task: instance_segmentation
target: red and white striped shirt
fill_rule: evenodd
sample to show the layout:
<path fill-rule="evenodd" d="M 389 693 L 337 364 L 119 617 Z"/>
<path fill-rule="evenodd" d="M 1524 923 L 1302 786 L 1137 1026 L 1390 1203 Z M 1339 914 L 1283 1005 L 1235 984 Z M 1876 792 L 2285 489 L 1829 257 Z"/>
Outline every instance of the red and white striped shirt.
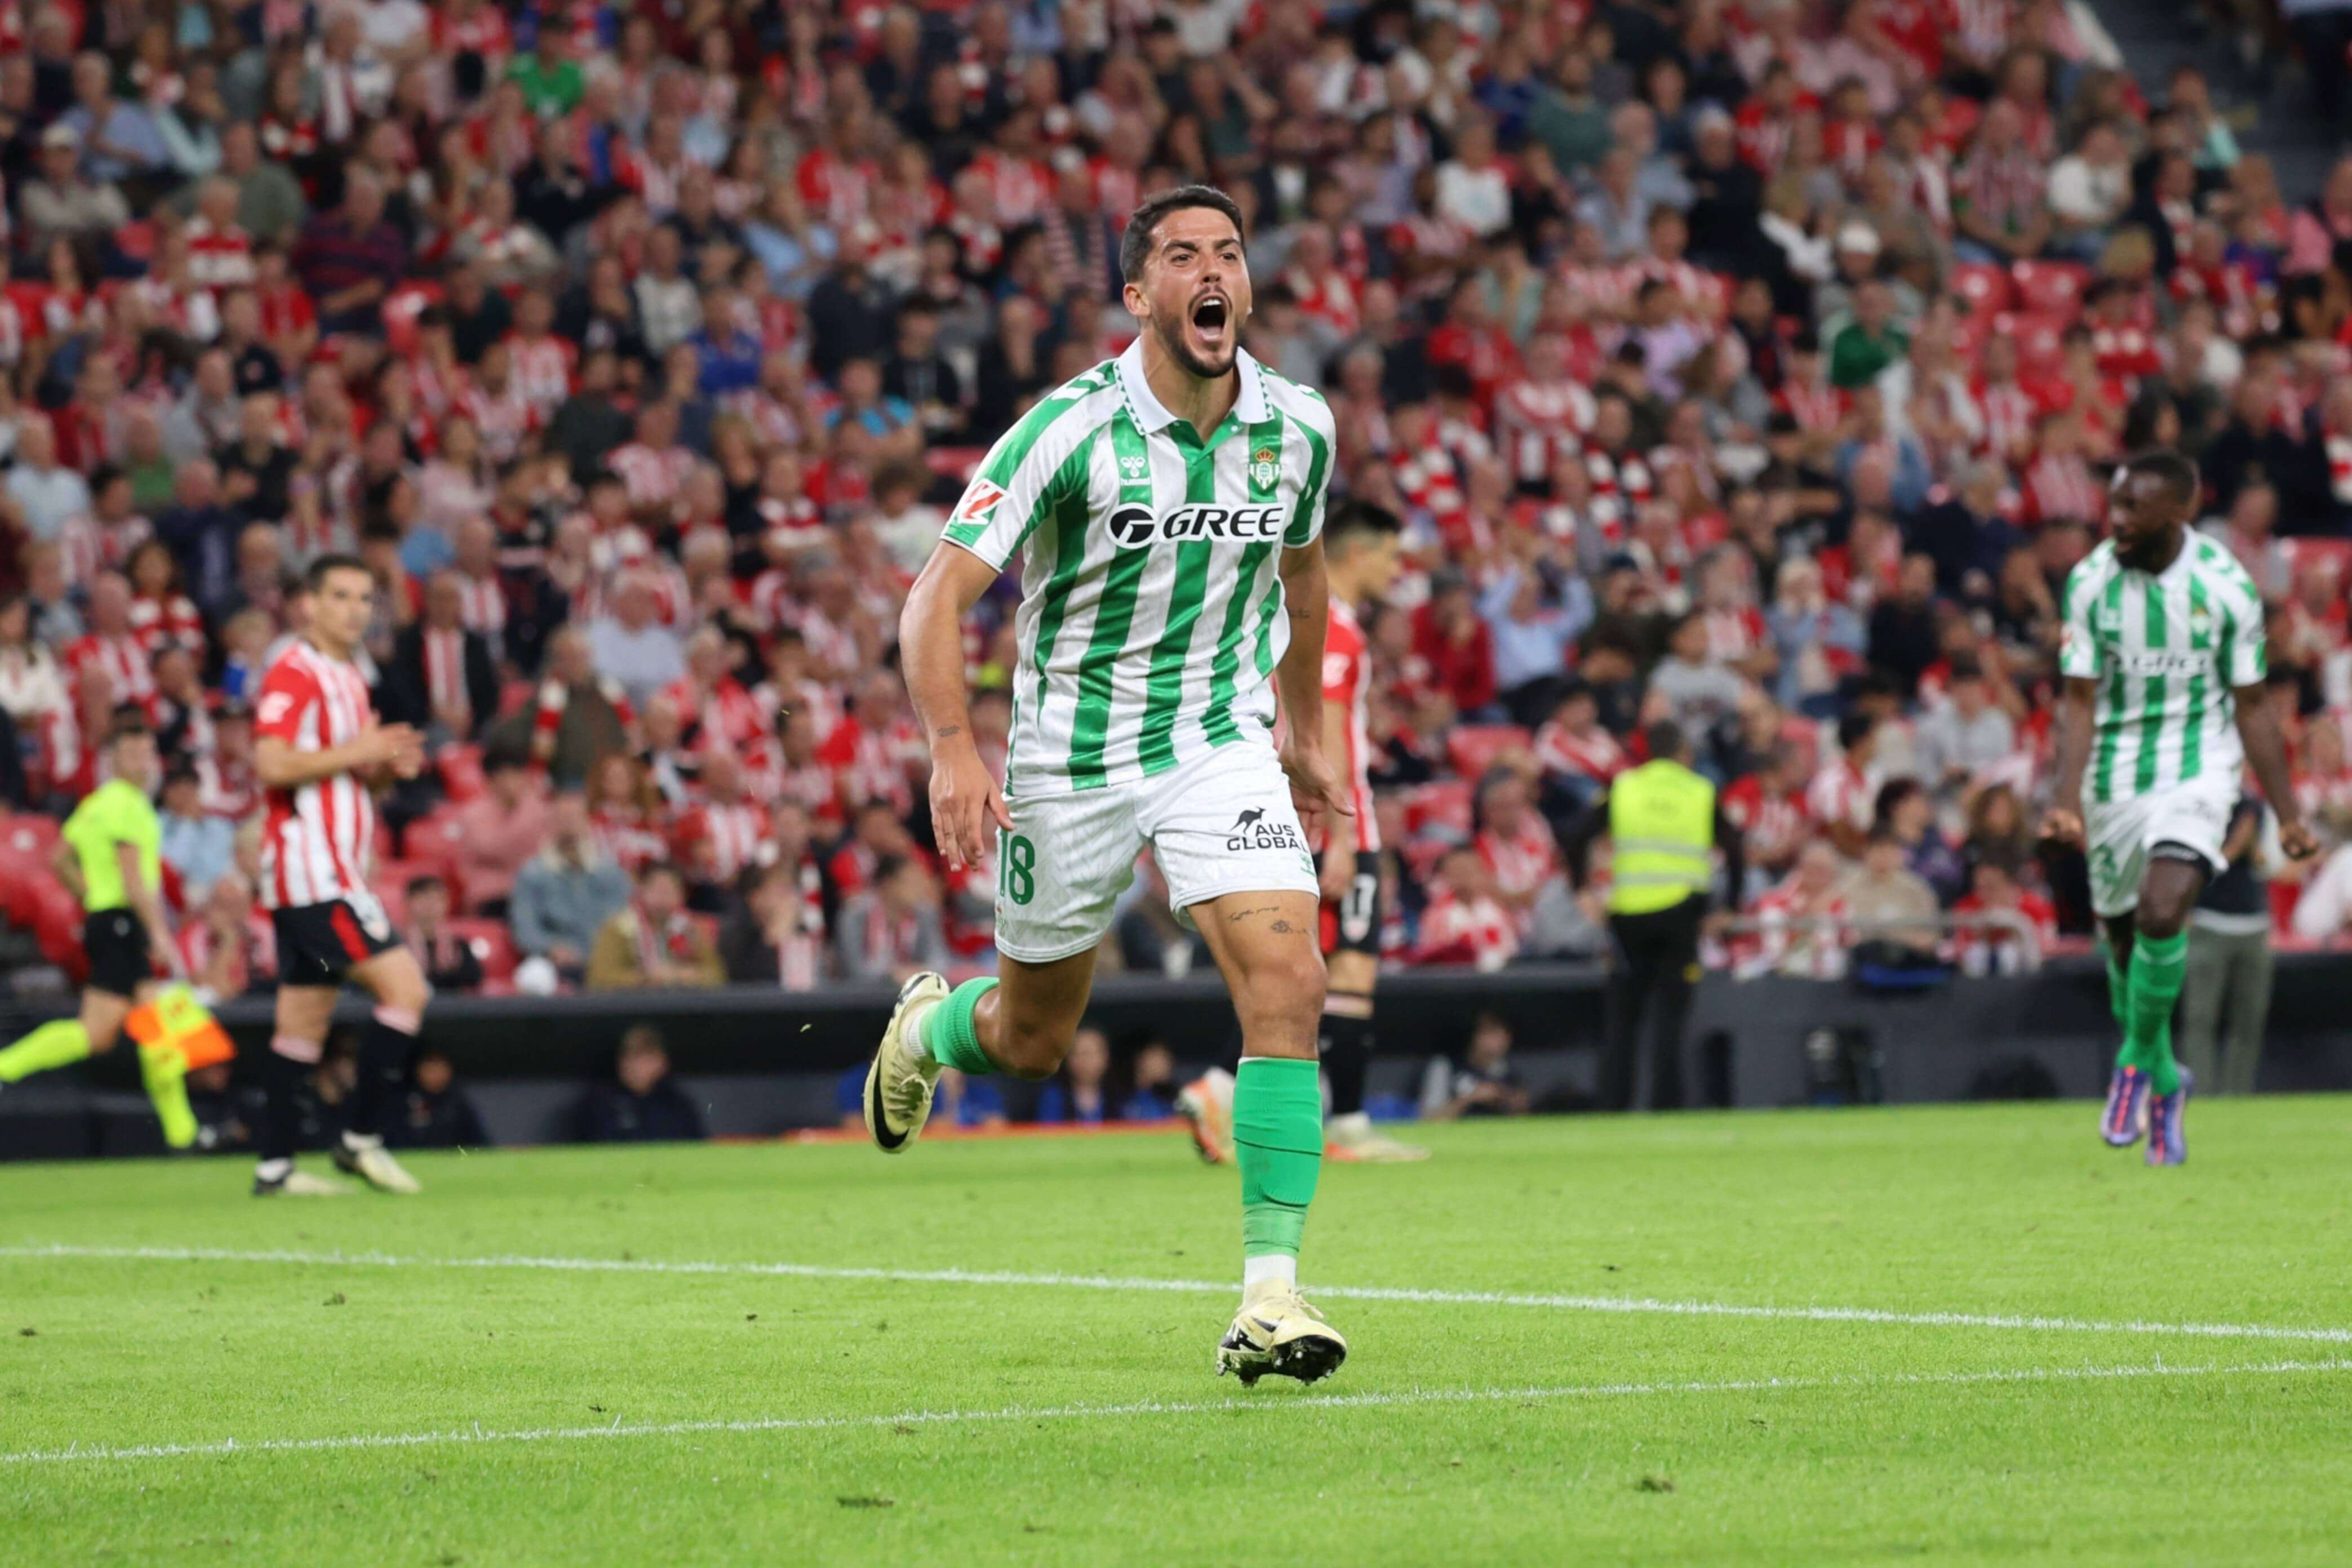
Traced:
<path fill-rule="evenodd" d="M 1587 735 L 1574 735 L 1559 724 L 1548 722 L 1537 731 L 1531 749 L 1547 774 L 1607 783 L 1626 768 L 1628 759 L 1622 746 L 1607 729 L 1596 724 Z"/>
<path fill-rule="evenodd" d="M 675 444 L 658 451 L 635 440 L 609 453 L 607 465 L 622 480 L 630 506 L 635 508 L 667 502 L 675 497 L 694 467 L 695 456 L 689 449 Z"/>
<path fill-rule="evenodd" d="M 1547 483 L 1560 456 L 1581 450 L 1584 436 L 1593 423 L 1596 404 L 1590 392 L 1572 380 L 1544 383 L 1521 380 L 1502 386 L 1496 398 L 1496 443 L 1514 478 L 1525 482 Z"/>
<path fill-rule="evenodd" d="M 1500 969 L 1517 954 L 1519 941 L 1518 928 L 1508 912 L 1492 897 L 1465 901 L 1444 889 L 1437 891 L 1422 919 L 1416 963 L 1470 962 L 1482 970 Z"/>
<path fill-rule="evenodd" d="M 114 700 L 151 706 L 157 693 L 146 650 L 135 632 L 109 637 L 90 632 L 64 647 L 60 661 L 69 677 L 68 686 L 79 681 L 85 670 L 94 665 L 104 669 L 111 678 Z"/>
<path fill-rule="evenodd" d="M 257 276 L 249 236 L 235 223 L 219 230 L 201 214 L 191 220 L 184 232 L 188 245 L 188 276 L 194 284 L 216 291 L 253 285 Z"/>
<path fill-rule="evenodd" d="M 289 789 L 268 789 L 260 893 L 264 906 L 275 910 L 347 899 L 376 907 L 365 883 L 374 831 L 374 806 L 367 787 L 347 770 Z M 374 719 L 366 684 L 352 663 L 331 658 L 304 640 L 296 640 L 269 669 L 262 683 L 256 716 L 256 737 L 277 737 L 300 753 L 314 754 L 354 741 Z"/>
<path fill-rule="evenodd" d="M 707 801 L 692 809 L 680 822 L 677 838 L 680 859 L 719 883 L 730 883 L 746 865 L 752 863 L 768 834 L 768 816 L 756 804 L 741 800 L 731 802 Z"/>
<path fill-rule="evenodd" d="M 1561 869 L 1556 839 L 1541 816 L 1529 811 L 1517 832 L 1506 836 L 1490 829 L 1478 833 L 1474 845 L 1494 875 L 1498 891 L 1507 896 L 1533 895 Z"/>
<path fill-rule="evenodd" d="M 421 641 L 425 679 L 428 698 L 436 713 L 447 712 L 465 716 L 469 719 L 480 716 L 472 715 L 466 674 L 464 629 L 441 629 L 429 627 L 423 631 Z"/>
<path fill-rule="evenodd" d="M 1723 793 L 1722 805 L 1726 817 L 1740 831 L 1747 857 L 1750 864 L 1780 866 L 1792 859 L 1810 835 L 1811 826 L 1805 797 L 1801 792 L 1774 793 L 1765 788 L 1760 775 L 1749 774 L 1735 781 Z"/>
<path fill-rule="evenodd" d="M 532 340 L 514 332 L 505 340 L 509 351 L 511 385 L 536 409 L 542 419 L 549 418 L 571 394 L 578 350 L 570 340 L 550 334 Z"/>
<path fill-rule="evenodd" d="M 1347 755 L 1340 760 L 1354 817 L 1351 823 L 1334 823 L 1330 831 L 1341 843 L 1352 840 L 1360 850 L 1379 850 L 1380 840 L 1368 775 L 1370 750 L 1366 724 L 1366 700 L 1370 684 L 1367 665 L 1368 645 L 1350 606 L 1335 596 L 1330 606 L 1322 673 L 1325 702 L 1338 706 L 1346 715 Z"/>

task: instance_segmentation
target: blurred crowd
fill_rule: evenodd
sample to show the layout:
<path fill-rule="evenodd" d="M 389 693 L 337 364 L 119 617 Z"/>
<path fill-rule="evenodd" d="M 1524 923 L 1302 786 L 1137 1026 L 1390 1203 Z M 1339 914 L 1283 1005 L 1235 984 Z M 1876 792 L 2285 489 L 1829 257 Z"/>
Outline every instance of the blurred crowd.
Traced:
<path fill-rule="evenodd" d="M 2110 460 L 2159 444 L 2200 459 L 2213 528 L 2271 597 L 2272 685 L 2316 821 L 2352 829 L 2346 565 L 2352 556 L 2352 157 L 2315 190 L 2284 191 L 2191 68 L 2144 93 L 2085 7 L 2066 0 L 667 0 L 666 4 L 38 0 L 0 11 L 0 166 L 9 271 L 0 311 L 0 954 L 71 965 L 73 919 L 39 872 L 54 815 L 100 781 L 93 737 L 128 703 L 163 735 L 170 890 L 190 968 L 226 993 L 270 983 L 270 933 L 255 910 L 251 693 L 308 612 L 296 570 L 323 549 L 360 553 L 380 587 L 366 665 L 383 715 L 425 729 L 436 766 L 388 802 L 376 882 L 444 988 L 822 983 L 989 965 L 993 866 L 946 873 L 929 847 L 924 744 L 895 669 L 896 612 L 978 453 L 1040 393 L 1124 346 L 1116 241 L 1140 196 L 1188 179 L 1229 189 L 1249 219 L 1254 354 L 1327 392 L 1339 418 L 1333 486 L 1406 518 L 1408 570 L 1366 620 L 1391 959 L 1489 965 L 1594 949 L 1605 864 L 1567 864 L 1559 831 L 1667 716 L 1694 736 L 1749 841 L 1731 963 L 1814 974 L 1843 963 L 1837 919 L 1914 919 L 1947 958 L 2012 967 L 2084 921 L 2080 870 L 2036 846 L 2060 586 L 2098 535 Z M 1016 587 L 1003 583 L 966 631 L 976 729 L 1002 759 Z M 1179 974 L 1201 956 L 1144 865 L 1107 958 Z M 2300 929 L 2326 941 L 2352 912 L 2351 862 Z"/>

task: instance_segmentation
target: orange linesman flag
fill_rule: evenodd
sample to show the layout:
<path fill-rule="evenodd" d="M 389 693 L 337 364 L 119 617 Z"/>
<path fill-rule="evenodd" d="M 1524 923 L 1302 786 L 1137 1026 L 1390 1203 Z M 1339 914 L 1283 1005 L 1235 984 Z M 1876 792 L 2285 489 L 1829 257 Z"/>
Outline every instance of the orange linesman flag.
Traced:
<path fill-rule="evenodd" d="M 152 1001 L 131 1011 L 126 1021 L 127 1031 L 141 1046 L 172 1050 L 181 1057 L 189 1071 L 234 1059 L 235 1042 L 188 987 L 175 986 L 163 989 Z"/>

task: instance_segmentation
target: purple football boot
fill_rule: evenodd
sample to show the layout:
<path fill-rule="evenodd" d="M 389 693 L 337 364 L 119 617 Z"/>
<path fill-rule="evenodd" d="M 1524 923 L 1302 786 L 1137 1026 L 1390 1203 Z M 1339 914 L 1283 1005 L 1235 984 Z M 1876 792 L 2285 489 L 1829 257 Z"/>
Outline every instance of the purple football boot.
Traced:
<path fill-rule="evenodd" d="M 2101 1137 L 2112 1147 L 2122 1148 L 2134 1145 L 2147 1129 L 2149 1117 L 2150 1079 L 2143 1070 L 2129 1066 L 2117 1066 L 2113 1072 L 2100 1125 Z"/>
<path fill-rule="evenodd" d="M 2186 1164 L 2185 1106 L 2192 1086 L 2191 1075 L 2184 1069 L 2177 1092 L 2168 1095 L 2150 1095 L 2147 1100 L 2147 1145 L 2145 1161 L 2150 1166 L 2178 1166 Z"/>

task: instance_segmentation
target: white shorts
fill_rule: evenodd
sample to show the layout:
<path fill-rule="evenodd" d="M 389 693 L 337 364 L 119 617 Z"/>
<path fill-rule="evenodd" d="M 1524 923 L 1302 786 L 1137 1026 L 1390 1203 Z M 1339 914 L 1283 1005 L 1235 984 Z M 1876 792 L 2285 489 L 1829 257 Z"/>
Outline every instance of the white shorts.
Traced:
<path fill-rule="evenodd" d="M 1169 903 L 1188 925 L 1187 906 L 1236 892 L 1294 891 L 1319 896 L 1318 873 L 1293 805 L 1287 779 L 1272 748 L 1244 741 L 1220 747 L 1150 779 L 1106 788 L 1008 800 L 1014 827 L 1000 835 L 994 937 L 1000 952 L 1017 960 L 1044 964 L 1094 947 L 1109 927 L 1116 902 L 1131 883 L 1139 852 L 1148 845 L 1169 888 Z"/>
<path fill-rule="evenodd" d="M 2150 851 L 2161 844 L 2179 845 L 2202 858 L 2216 875 L 2227 868 L 2222 847 L 2238 793 L 2232 778 L 2221 774 L 2138 797 L 2085 806 L 2085 830 L 2091 897 L 2095 913 L 2104 918 L 2127 914 L 2137 906 Z"/>

